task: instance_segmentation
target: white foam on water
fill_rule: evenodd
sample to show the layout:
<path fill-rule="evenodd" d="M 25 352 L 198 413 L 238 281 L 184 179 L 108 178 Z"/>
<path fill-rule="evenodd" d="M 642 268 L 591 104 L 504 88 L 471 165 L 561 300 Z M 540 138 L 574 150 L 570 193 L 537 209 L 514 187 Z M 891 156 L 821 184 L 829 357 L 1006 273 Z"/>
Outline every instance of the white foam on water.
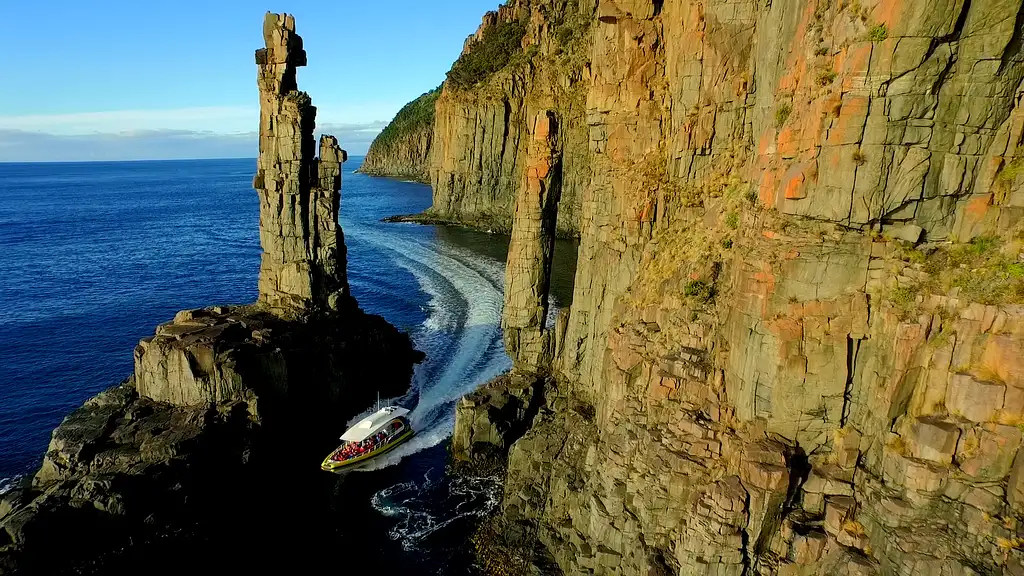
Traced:
<path fill-rule="evenodd" d="M 460 247 L 393 236 L 369 227 L 359 227 L 360 238 L 386 251 L 397 265 L 412 274 L 428 298 L 426 319 L 412 334 L 414 345 L 427 354 L 426 360 L 416 368 L 410 395 L 390 402 L 411 408 L 410 421 L 418 434 L 391 452 L 350 470 L 354 473 L 380 469 L 397 464 L 406 457 L 444 442 L 454 431 L 455 401 L 511 367 L 501 339 L 500 316 L 503 303 L 504 264 Z M 443 471 L 428 471 L 421 480 L 402 482 L 380 490 L 371 497 L 372 508 L 396 522 L 388 535 L 406 550 L 415 550 L 425 538 L 461 519 L 489 514 L 500 501 L 502 485 L 498 477 L 446 476 Z M 373 411 L 369 409 L 351 421 L 350 426 Z"/>
<path fill-rule="evenodd" d="M 0 496 L 4 495 L 16 486 L 21 479 L 21 476 L 10 477 L 0 478 Z"/>
<path fill-rule="evenodd" d="M 417 549 L 420 543 L 432 534 L 461 519 L 472 517 L 483 517 L 490 513 L 499 504 L 502 484 L 497 476 L 483 477 L 457 476 L 447 478 L 431 479 L 431 470 L 426 473 L 422 482 L 410 481 L 397 484 L 379 491 L 371 498 L 371 504 L 379 513 L 398 520 L 388 534 L 393 540 L 401 542 L 403 549 L 410 551 Z"/>
<path fill-rule="evenodd" d="M 454 427 L 454 402 L 480 385 L 508 369 L 511 364 L 506 355 L 501 341 L 500 320 L 504 264 L 459 247 L 441 246 L 381 233 L 373 229 L 360 227 L 360 237 L 391 254 L 395 264 L 411 273 L 428 296 L 428 317 L 412 336 L 416 347 L 427 354 L 426 362 L 416 368 L 410 395 L 394 402 L 411 408 L 410 420 L 418 435 L 390 453 L 359 467 L 360 471 L 376 470 L 398 463 L 405 457 L 440 443 L 450 436 Z M 350 426 L 373 411 L 368 410 L 352 420 Z M 417 401 L 415 406 L 407 406 L 414 397 Z"/>

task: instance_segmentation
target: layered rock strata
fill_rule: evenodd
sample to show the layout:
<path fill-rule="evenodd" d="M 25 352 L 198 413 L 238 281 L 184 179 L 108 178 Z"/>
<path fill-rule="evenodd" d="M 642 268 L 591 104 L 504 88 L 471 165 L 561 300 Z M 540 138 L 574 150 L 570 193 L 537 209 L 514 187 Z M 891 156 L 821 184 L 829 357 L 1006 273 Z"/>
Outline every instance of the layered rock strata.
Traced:
<path fill-rule="evenodd" d="M 379 317 L 363 313 L 348 295 L 343 238 L 338 224 L 340 168 L 346 156 L 331 135 L 320 138 L 320 159 L 312 158 L 313 110 L 306 95 L 295 90 L 295 67 L 306 63 L 291 16 L 268 14 L 263 28 L 267 47 L 257 52 L 262 105 L 260 162 L 255 184 L 260 195 L 262 260 L 257 304 L 182 311 L 135 347 L 135 374 L 124 383 L 87 401 L 55 430 L 41 468 L 25 486 L 0 499 L 0 573 L 90 572 L 101 557 L 112 563 L 138 549 L 141 557 L 161 556 L 160 543 L 180 532 L 201 543 L 212 537 L 225 548 L 191 555 L 195 540 L 150 569 L 177 574 L 200 563 L 238 570 L 265 569 L 285 561 L 291 570 L 297 561 L 274 552 L 283 539 L 292 546 L 308 546 L 330 531 L 307 518 L 316 515 L 297 504 L 316 492 L 317 461 L 333 447 L 338 424 L 371 403 L 375 394 L 398 395 L 407 389 L 414 363 L 422 358 L 405 335 Z M 256 506 L 271 493 L 290 494 L 293 501 L 286 507 Z M 267 528 L 278 524 L 306 526 L 283 535 Z M 248 551 L 241 559 L 225 552 L 235 546 Z"/>
<path fill-rule="evenodd" d="M 573 302 L 552 368 L 556 380 L 530 430 L 511 446 L 503 507 L 505 520 L 536 536 L 566 574 L 944 574 L 1024 574 L 1024 536 L 1019 467 L 1024 303 L 1021 172 L 1024 6 L 1020 1 L 922 3 L 893 0 L 764 2 L 673 0 L 602 0 L 594 9 L 587 102 L 588 170 L 580 211 L 581 242 Z"/>
<path fill-rule="evenodd" d="M 294 17 L 269 14 L 265 20 L 263 33 L 266 47 L 256 52 L 260 98 L 260 153 L 253 185 L 259 193 L 262 255 L 259 283 L 259 301 L 279 311 L 337 310 L 348 296 L 343 235 L 338 220 L 341 180 L 340 164 L 348 158 L 331 135 L 321 137 L 317 160 L 313 134 L 316 110 L 307 94 L 297 90 L 296 69 L 307 64 L 301 39 L 295 32 Z"/>
<path fill-rule="evenodd" d="M 513 373 L 499 377 L 472 393 L 460 399 L 456 407 L 456 426 L 452 438 L 451 451 L 457 460 L 501 458 L 516 440 L 522 436 L 543 403 L 544 381 L 531 374 Z"/>

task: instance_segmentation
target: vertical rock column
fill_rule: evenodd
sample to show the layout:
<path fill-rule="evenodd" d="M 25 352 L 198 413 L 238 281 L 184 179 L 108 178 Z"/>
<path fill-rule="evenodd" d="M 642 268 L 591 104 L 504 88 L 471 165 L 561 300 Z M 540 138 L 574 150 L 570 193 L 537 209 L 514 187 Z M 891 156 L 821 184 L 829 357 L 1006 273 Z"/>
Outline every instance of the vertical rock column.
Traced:
<path fill-rule="evenodd" d="M 310 258 L 313 263 L 313 295 L 318 304 L 332 310 L 338 310 L 343 300 L 348 298 L 349 291 L 346 266 L 347 253 L 342 229 L 338 223 L 340 210 L 341 164 L 347 160 L 347 153 L 339 147 L 337 140 L 334 136 L 324 135 L 320 137 L 316 179 L 309 198 L 309 220 L 311 233 L 308 244 Z"/>
<path fill-rule="evenodd" d="M 544 329 L 548 306 L 549 283 L 555 236 L 558 204 L 561 186 L 561 169 L 557 139 L 557 124 L 553 111 L 544 111 L 537 115 L 528 145 L 524 185 L 519 188 L 506 269 L 504 306 L 502 324 L 506 349 L 517 369 L 527 372 L 536 372 L 547 367 L 551 359 L 552 347 L 550 331 Z"/>
<path fill-rule="evenodd" d="M 306 56 L 292 16 L 267 13 L 264 23 L 265 48 L 256 51 L 260 97 L 260 152 L 254 186 L 260 195 L 260 234 L 263 251 L 259 281 L 259 301 L 281 315 L 336 309 L 340 299 L 348 293 L 342 235 L 337 222 L 340 198 L 340 164 L 346 157 L 332 136 L 321 140 L 322 162 L 316 162 L 314 132 L 316 110 L 307 94 L 297 91 L 296 69 L 306 65 Z"/>

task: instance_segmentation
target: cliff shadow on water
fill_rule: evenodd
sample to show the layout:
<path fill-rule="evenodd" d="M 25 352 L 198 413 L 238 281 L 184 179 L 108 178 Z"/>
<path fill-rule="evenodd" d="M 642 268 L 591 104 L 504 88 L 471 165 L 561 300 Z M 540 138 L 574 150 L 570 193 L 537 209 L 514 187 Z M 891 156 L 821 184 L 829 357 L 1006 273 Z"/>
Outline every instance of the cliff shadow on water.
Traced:
<path fill-rule="evenodd" d="M 578 240 L 571 238 L 560 238 L 555 240 L 550 283 L 551 308 L 568 308 L 572 303 L 579 244 Z M 435 225 L 435 236 L 443 242 L 465 247 L 480 255 L 505 263 L 508 257 L 508 237 L 504 235 L 488 234 L 456 226 Z"/>

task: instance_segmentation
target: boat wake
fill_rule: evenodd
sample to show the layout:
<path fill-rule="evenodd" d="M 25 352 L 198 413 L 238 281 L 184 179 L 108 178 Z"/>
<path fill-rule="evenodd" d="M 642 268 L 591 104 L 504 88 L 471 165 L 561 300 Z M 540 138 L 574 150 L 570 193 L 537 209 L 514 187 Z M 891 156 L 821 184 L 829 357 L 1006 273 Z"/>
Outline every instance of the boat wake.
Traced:
<path fill-rule="evenodd" d="M 497 476 L 480 477 L 460 476 L 445 477 L 443 471 L 436 472 L 432 469 L 426 473 L 421 481 L 411 481 L 399 483 L 379 491 L 371 499 L 372 507 L 385 516 L 395 519 L 396 523 L 389 532 L 389 536 L 400 543 L 405 551 L 415 551 L 422 542 L 438 531 L 464 519 L 483 517 L 491 513 L 501 500 L 501 484 Z"/>
<path fill-rule="evenodd" d="M 396 464 L 409 455 L 439 444 L 450 436 L 454 428 L 454 405 L 458 399 L 512 367 L 501 341 L 500 318 L 503 296 L 504 263 L 456 246 L 424 242 L 383 233 L 371 225 L 357 231 L 361 239 L 390 254 L 395 264 L 411 273 L 424 293 L 428 294 L 427 319 L 412 332 L 414 345 L 426 354 L 426 360 L 416 367 L 410 394 L 393 402 L 411 409 L 410 420 L 417 433 L 412 439 L 392 451 L 359 467 L 359 471 L 377 470 Z M 349 426 L 373 412 L 372 408 L 350 420 Z"/>
<path fill-rule="evenodd" d="M 14 477 L 4 478 L 0 478 L 0 496 L 4 495 L 16 486 L 21 479 L 18 475 Z"/>
<path fill-rule="evenodd" d="M 410 409 L 409 419 L 417 435 L 392 450 L 350 470 L 354 474 L 391 467 L 412 455 L 443 443 L 454 431 L 455 404 L 464 395 L 511 368 L 501 337 L 500 316 L 503 303 L 504 262 L 453 244 L 392 234 L 390 229 L 355 224 L 351 233 L 388 256 L 397 267 L 411 274 L 427 299 L 425 320 L 410 331 L 415 347 L 426 354 L 425 360 L 416 367 L 410 392 L 406 396 L 387 401 Z M 448 476 L 442 466 L 435 466 L 420 477 L 397 483 L 376 491 L 371 498 L 371 508 L 394 521 L 388 536 L 407 551 L 431 549 L 423 542 L 440 531 L 447 533 L 468 521 L 490 514 L 500 501 L 502 484 L 498 477 Z M 349 427 L 374 411 L 369 409 L 351 420 Z"/>

